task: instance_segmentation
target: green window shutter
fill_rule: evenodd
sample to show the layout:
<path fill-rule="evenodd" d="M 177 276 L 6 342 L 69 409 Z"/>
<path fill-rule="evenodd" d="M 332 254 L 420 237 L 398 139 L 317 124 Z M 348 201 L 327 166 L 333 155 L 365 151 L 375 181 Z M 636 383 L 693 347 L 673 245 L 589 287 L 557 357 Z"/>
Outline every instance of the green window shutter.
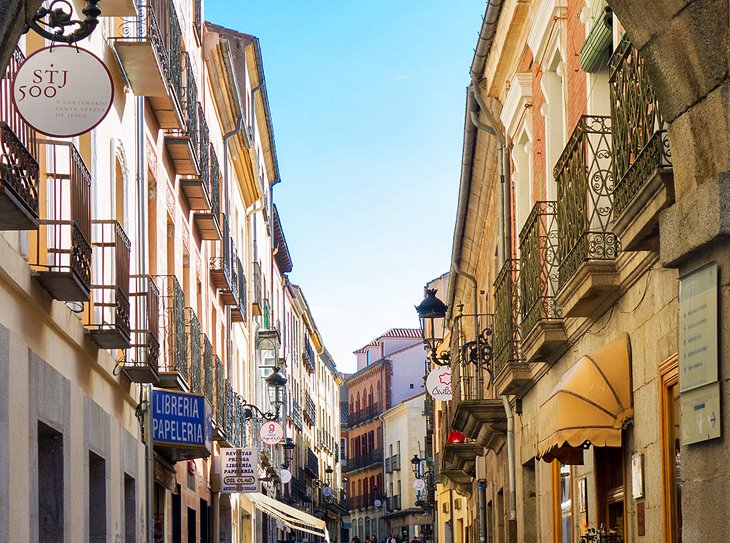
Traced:
<path fill-rule="evenodd" d="M 599 5 L 600 8 L 594 17 L 592 26 L 588 36 L 580 52 L 580 66 L 583 71 L 588 73 L 599 70 L 606 65 L 608 58 L 608 49 L 612 41 L 612 11 L 606 5 L 605 0 Z"/>

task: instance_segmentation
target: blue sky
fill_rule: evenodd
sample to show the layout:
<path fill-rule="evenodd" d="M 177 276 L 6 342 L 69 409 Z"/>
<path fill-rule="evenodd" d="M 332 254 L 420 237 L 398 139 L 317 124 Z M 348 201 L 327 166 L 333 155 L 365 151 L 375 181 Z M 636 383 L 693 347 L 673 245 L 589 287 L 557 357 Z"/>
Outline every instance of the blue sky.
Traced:
<path fill-rule="evenodd" d="M 302 287 L 327 346 L 341 371 L 353 371 L 355 364 L 353 351 L 392 327 L 418 327 L 414 305 L 420 301 L 424 283 L 448 270 L 457 198 L 468 71 L 485 7 L 485 0 L 405 0 L 337 1 L 267 0 L 245 1 L 207 0 L 205 19 L 260 38 L 282 183 L 275 187 L 275 198 L 294 263 L 291 280 Z"/>

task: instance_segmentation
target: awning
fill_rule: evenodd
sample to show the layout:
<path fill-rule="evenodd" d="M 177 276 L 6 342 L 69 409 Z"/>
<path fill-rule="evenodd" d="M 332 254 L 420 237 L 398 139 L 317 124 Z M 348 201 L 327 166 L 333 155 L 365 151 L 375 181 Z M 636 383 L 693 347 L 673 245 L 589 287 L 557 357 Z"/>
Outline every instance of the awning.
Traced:
<path fill-rule="evenodd" d="M 261 493 L 246 493 L 245 495 L 253 504 L 256 508 L 286 525 L 295 530 L 300 530 L 324 538 L 329 542 L 329 535 L 326 528 L 325 521 L 314 517 L 297 509 Z"/>
<path fill-rule="evenodd" d="M 540 438 L 538 445 L 538 457 L 548 462 L 558 459 L 565 463 L 575 463 L 577 449 L 588 443 L 601 447 L 620 447 L 622 424 L 632 415 L 632 393 L 630 367 L 630 343 L 628 334 L 624 335 L 589 355 L 583 356 L 562 377 L 548 398 L 539 408 Z"/>

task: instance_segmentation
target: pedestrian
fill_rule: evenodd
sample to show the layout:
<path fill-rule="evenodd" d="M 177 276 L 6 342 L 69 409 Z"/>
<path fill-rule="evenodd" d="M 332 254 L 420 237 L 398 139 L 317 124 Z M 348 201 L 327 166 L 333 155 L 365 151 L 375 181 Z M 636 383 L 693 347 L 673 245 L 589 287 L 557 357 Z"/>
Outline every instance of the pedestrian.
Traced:
<path fill-rule="evenodd" d="M 399 541 L 397 536 L 394 532 L 386 541 L 386 543 L 399 543 Z"/>

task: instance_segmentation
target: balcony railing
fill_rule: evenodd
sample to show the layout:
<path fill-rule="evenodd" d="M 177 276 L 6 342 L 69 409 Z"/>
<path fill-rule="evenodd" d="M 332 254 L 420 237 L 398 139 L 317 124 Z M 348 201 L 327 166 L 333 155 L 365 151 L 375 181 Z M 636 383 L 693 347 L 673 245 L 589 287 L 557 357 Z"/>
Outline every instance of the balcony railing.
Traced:
<path fill-rule="evenodd" d="M 389 511 L 397 511 L 401 509 L 401 495 L 396 495 L 392 496 L 386 498 L 386 509 Z"/>
<path fill-rule="evenodd" d="M 526 337 L 539 321 L 562 319 L 562 312 L 555 300 L 558 282 L 558 252 L 557 203 L 552 201 L 537 201 L 534 206 L 520 234 L 520 261 L 521 327 L 522 335 Z"/>
<path fill-rule="evenodd" d="M 620 252 L 620 242 L 610 230 L 613 213 L 613 200 L 614 186 L 611 143 L 611 123 L 609 117 L 584 115 L 580 119 L 554 169 L 554 174 L 558 187 L 558 231 L 559 287 L 563 287 L 586 260 L 614 260 Z"/>
<path fill-rule="evenodd" d="M 315 478 L 319 478 L 319 469 L 318 458 L 314 451 L 310 447 L 307 450 L 307 459 L 306 470 Z"/>
<path fill-rule="evenodd" d="M 235 424 L 236 406 L 236 397 L 229 379 L 225 379 L 225 417 L 224 415 L 225 431 L 228 442 L 232 445 L 234 445 L 236 440 L 235 432 L 236 432 Z"/>
<path fill-rule="evenodd" d="M 398 454 L 391 456 L 391 464 L 393 471 L 399 471 L 401 468 L 401 458 L 399 454 Z"/>
<path fill-rule="evenodd" d="M 173 1 L 169 0 L 151 0 L 144 5 L 140 5 L 137 16 L 124 18 L 113 41 L 119 61 L 135 95 L 150 97 L 150 102 L 161 128 L 166 129 L 182 128 L 181 107 L 183 100 L 183 63 L 182 34 Z"/>
<path fill-rule="evenodd" d="M 202 393 L 202 364 L 201 341 L 201 326 L 195 311 L 188 306 L 185 310 L 185 325 L 186 343 L 188 360 L 189 384 L 191 392 L 198 393 Z"/>
<path fill-rule="evenodd" d="M 294 426 L 301 430 L 302 428 L 302 411 L 300 406 L 298 402 L 294 401 L 292 403 L 292 411 L 291 416 Z"/>
<path fill-rule="evenodd" d="M 206 191 L 207 183 L 202 182 L 202 177 L 199 165 L 199 148 L 200 142 L 198 108 L 198 91 L 192 64 L 187 53 L 183 54 L 184 77 L 182 89 L 184 98 L 182 108 L 182 128 L 174 127 L 165 131 L 165 145 L 176 172 L 182 176 L 190 176 L 182 179 L 181 186 L 187 197 L 192 208 L 202 206 L 207 199 Z"/>
<path fill-rule="evenodd" d="M 133 382 L 144 383 L 158 383 L 158 378 L 160 349 L 159 334 L 160 297 L 158 289 L 151 276 L 143 275 L 136 275 L 130 277 L 131 335 L 131 347 L 124 353 L 123 366 L 124 371 Z"/>
<path fill-rule="evenodd" d="M 307 391 L 305 402 L 305 420 L 309 420 L 310 424 L 316 424 L 316 409 L 313 400 Z"/>
<path fill-rule="evenodd" d="M 258 316 L 262 315 L 262 296 L 261 292 L 262 280 L 262 275 L 260 263 L 257 261 L 253 261 L 253 299 L 251 300 L 252 308 L 252 313 L 254 316 Z"/>
<path fill-rule="evenodd" d="M 386 458 L 384 461 L 385 472 L 386 474 L 391 473 L 393 472 L 392 463 L 392 458 Z"/>
<path fill-rule="evenodd" d="M 382 465 L 384 462 L 383 448 L 371 450 L 365 453 L 348 459 L 346 471 L 353 471 L 376 465 Z"/>
<path fill-rule="evenodd" d="M 510 259 L 506 261 L 495 282 L 495 305 L 493 346 L 494 350 L 494 374 L 498 375 L 506 365 L 520 361 L 520 330 L 518 324 L 519 304 L 519 260 Z"/>
<path fill-rule="evenodd" d="M 92 244 L 93 248 L 92 263 L 91 306 L 88 313 L 89 321 L 87 327 L 92 338 L 103 349 L 121 348 L 127 349 L 130 345 L 130 277 L 129 272 L 130 250 L 130 242 L 120 224 L 114 220 L 92 221 Z"/>
<path fill-rule="evenodd" d="M 90 198 L 91 176 L 82 158 L 73 144 L 65 141 L 41 140 L 41 154 L 45 159 L 45 177 L 42 196 L 46 204 L 34 244 L 30 244 L 29 262 L 37 274 L 38 279 L 54 298 L 65 301 L 89 301 L 91 282 L 91 217 Z"/>
<path fill-rule="evenodd" d="M 212 407 L 214 404 L 214 400 L 215 378 L 213 370 L 214 365 L 213 358 L 214 357 L 212 344 L 207 335 L 203 334 L 203 389 L 205 397 Z"/>
<path fill-rule="evenodd" d="M 303 354 L 303 360 L 308 373 L 312 373 L 316 370 L 315 363 L 315 357 L 314 350 L 308 337 L 305 337 L 305 348 Z"/>
<path fill-rule="evenodd" d="M 234 261 L 234 270 L 235 270 L 233 279 L 236 284 L 235 290 L 236 294 L 235 302 L 232 307 L 231 314 L 233 322 L 245 322 L 247 315 L 247 286 L 243 266 L 239 258 L 237 256 Z"/>
<path fill-rule="evenodd" d="M 220 434 L 225 431 L 225 416 L 226 394 L 225 383 L 226 383 L 224 367 L 219 357 L 215 354 L 214 358 L 215 378 L 215 386 L 214 421 Z"/>
<path fill-rule="evenodd" d="M 161 347 L 162 355 L 160 363 L 160 373 L 161 385 L 176 388 L 187 389 L 189 376 L 187 367 L 188 360 L 186 334 L 185 301 L 184 293 L 176 277 L 169 274 L 169 276 L 156 276 L 156 280 L 160 291 L 161 305 L 160 323 L 161 329 Z"/>
<path fill-rule="evenodd" d="M 629 41 L 623 39 L 610 59 L 609 76 L 611 95 L 611 129 L 613 136 L 613 176 L 616 184 L 613 203 L 615 217 L 620 215 L 656 170 L 673 166 L 665 122 L 660 114 L 659 105 L 641 57 Z"/>
<path fill-rule="evenodd" d="M 0 230 L 24 230 L 37 228 L 39 217 L 39 149 L 36 132 L 20 117 L 11 96 L 11 87 L 15 73 L 25 58 L 21 51 L 16 46 L 5 71 L 4 77 L 0 78 Z"/>

